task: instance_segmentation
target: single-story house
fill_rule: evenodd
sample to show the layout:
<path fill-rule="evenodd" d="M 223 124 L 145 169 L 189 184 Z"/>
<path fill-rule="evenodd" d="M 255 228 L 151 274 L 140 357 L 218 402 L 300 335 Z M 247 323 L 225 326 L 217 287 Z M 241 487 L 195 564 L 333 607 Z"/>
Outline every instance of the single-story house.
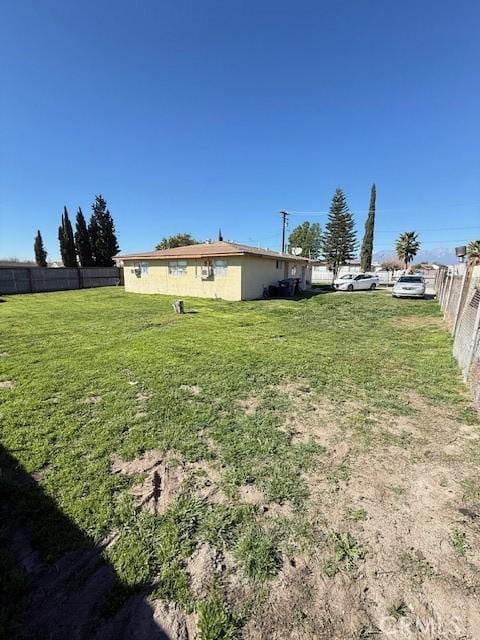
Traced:
<path fill-rule="evenodd" d="M 163 250 L 117 255 L 116 262 L 124 268 L 125 289 L 131 292 L 165 294 L 180 296 L 192 296 L 208 298 L 219 298 L 233 301 L 240 300 L 257 299 L 263 296 L 264 288 L 273 285 L 286 278 L 298 278 L 301 290 L 311 283 L 311 271 L 309 259 L 230 242 L 218 241 Z"/>

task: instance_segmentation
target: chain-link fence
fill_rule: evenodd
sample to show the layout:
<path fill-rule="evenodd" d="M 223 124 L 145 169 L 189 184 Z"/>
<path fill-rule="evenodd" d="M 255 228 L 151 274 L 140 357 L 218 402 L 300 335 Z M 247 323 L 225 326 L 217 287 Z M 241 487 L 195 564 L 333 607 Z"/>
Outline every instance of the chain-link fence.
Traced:
<path fill-rule="evenodd" d="M 464 269 L 462 274 L 457 268 L 443 268 L 438 271 L 436 279 L 436 290 L 438 299 L 446 321 L 453 335 L 453 353 L 459 364 L 465 380 L 470 384 L 473 392 L 475 404 L 480 408 L 480 265 L 471 269 Z"/>

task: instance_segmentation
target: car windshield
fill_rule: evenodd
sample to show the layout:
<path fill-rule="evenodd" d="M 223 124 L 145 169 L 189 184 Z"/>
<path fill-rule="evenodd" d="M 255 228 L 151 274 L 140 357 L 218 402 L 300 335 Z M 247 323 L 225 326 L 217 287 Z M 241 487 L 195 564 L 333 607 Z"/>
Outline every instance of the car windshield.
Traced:
<path fill-rule="evenodd" d="M 423 278 L 418 276 L 403 276 L 398 279 L 399 282 L 412 283 L 423 283 Z"/>
<path fill-rule="evenodd" d="M 347 280 L 352 279 L 354 276 L 354 274 L 346 274 L 340 277 L 342 278 L 339 279 L 343 279 Z"/>

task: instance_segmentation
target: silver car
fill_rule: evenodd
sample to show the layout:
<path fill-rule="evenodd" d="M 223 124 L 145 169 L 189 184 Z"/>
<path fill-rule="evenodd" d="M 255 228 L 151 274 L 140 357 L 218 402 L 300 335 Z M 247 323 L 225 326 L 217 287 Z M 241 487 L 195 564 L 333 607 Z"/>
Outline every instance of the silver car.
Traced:
<path fill-rule="evenodd" d="M 392 297 L 417 297 L 424 298 L 425 296 L 426 285 L 425 280 L 422 275 L 402 275 L 394 285 L 392 292 Z"/>

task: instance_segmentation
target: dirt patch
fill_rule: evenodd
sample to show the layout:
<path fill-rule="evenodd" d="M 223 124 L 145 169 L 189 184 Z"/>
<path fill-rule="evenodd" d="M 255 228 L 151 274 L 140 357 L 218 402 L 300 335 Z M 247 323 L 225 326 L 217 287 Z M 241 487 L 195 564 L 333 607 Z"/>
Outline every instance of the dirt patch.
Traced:
<path fill-rule="evenodd" d="M 45 403 L 48 404 L 57 404 L 60 400 L 60 393 L 56 392 L 54 394 L 45 400 Z"/>
<path fill-rule="evenodd" d="M 198 495 L 209 502 L 216 504 L 226 504 L 228 501 L 224 493 L 219 487 L 221 478 L 221 474 L 212 464 L 205 461 L 198 461 L 188 465 L 189 473 L 192 475 Z"/>
<path fill-rule="evenodd" d="M 120 473 L 128 475 L 132 475 L 147 472 L 159 465 L 162 461 L 164 457 L 164 453 L 158 450 L 151 450 L 146 452 L 136 459 L 129 461 L 124 460 L 116 455 L 112 456 L 111 470 L 115 473 Z"/>
<path fill-rule="evenodd" d="M 124 461 L 117 457 L 113 459 L 111 468 L 113 472 L 119 472 L 127 475 L 144 474 L 144 480 L 138 484 L 134 484 L 130 491 L 138 505 L 147 509 L 152 513 L 156 515 L 162 514 L 173 502 L 180 492 L 183 483 L 187 476 L 182 466 L 171 461 L 157 451 L 148 451 L 138 459 L 131 461 Z"/>
<path fill-rule="evenodd" d="M 363 597 L 361 585 L 349 580 L 342 573 L 329 580 L 323 579 L 320 565 L 315 559 L 301 556 L 286 562 L 276 579 L 269 585 L 268 596 L 258 615 L 245 626 L 243 637 L 249 640 L 261 640 L 265 638 L 271 638 L 299 640 L 310 640 L 314 638 L 325 640 L 355 638 L 359 630 L 368 623 L 368 617 L 362 607 Z"/>
<path fill-rule="evenodd" d="M 273 387 L 273 389 L 281 396 L 287 396 L 291 402 L 295 403 L 304 402 L 306 398 L 310 396 L 310 387 L 307 383 L 293 380 L 285 380 Z"/>
<path fill-rule="evenodd" d="M 0 388 L 6 389 L 10 389 L 14 388 L 15 384 L 13 381 L 9 380 L 3 380 L 5 381 L 0 381 Z"/>
<path fill-rule="evenodd" d="M 208 544 L 204 543 L 199 546 L 192 555 L 187 562 L 186 570 L 190 580 L 190 587 L 193 594 L 196 598 L 207 598 L 213 585 L 214 581 L 217 564 L 218 554 L 216 550 Z"/>
<path fill-rule="evenodd" d="M 9 353 L 7 352 L 0 352 L 0 358 L 4 358 L 9 356 Z"/>
<path fill-rule="evenodd" d="M 136 394 L 136 401 L 140 403 L 144 403 L 148 401 L 150 399 L 151 395 L 150 393 L 143 391 Z"/>
<path fill-rule="evenodd" d="M 163 631 L 168 639 L 173 640 L 194 640 L 198 637 L 197 628 L 196 614 L 187 614 L 176 604 L 172 602 L 165 602 L 160 600 L 152 601 L 153 617 L 159 629 Z"/>
<path fill-rule="evenodd" d="M 267 503 L 269 504 L 261 505 L 261 509 L 267 518 L 272 518 L 291 519 L 294 514 L 294 509 L 290 503 L 277 504 L 279 503 Z"/>
<path fill-rule="evenodd" d="M 192 463 L 169 456 L 158 450 L 152 450 L 146 452 L 138 458 L 131 461 L 126 461 L 117 456 L 112 457 L 111 471 L 115 473 L 122 473 L 130 476 L 141 475 L 142 480 L 131 487 L 130 492 L 134 497 L 137 504 L 147 509 L 156 515 L 162 514 L 173 503 L 180 493 L 187 479 L 195 489 L 198 495 L 213 503 L 222 503 L 226 502 L 226 497 L 218 486 L 219 474 L 211 465 L 204 461 Z"/>
<path fill-rule="evenodd" d="M 239 400 L 236 402 L 246 415 L 251 416 L 255 414 L 260 402 L 257 396 L 251 395 L 247 397 Z"/>
<path fill-rule="evenodd" d="M 88 397 L 83 401 L 87 404 L 95 405 L 100 403 L 102 400 L 102 396 L 92 396 Z"/>
<path fill-rule="evenodd" d="M 423 317 L 419 316 L 412 316 L 410 317 L 397 317 L 392 320 L 392 323 L 395 327 L 411 329 L 416 328 L 426 329 L 430 328 L 434 329 L 445 328 L 445 323 L 442 317 L 437 317 L 427 316 Z"/>
<path fill-rule="evenodd" d="M 198 385 L 181 385 L 180 388 L 183 391 L 188 393 L 193 396 L 197 396 L 201 394 L 202 390 L 200 386 Z"/>
<path fill-rule="evenodd" d="M 263 492 L 259 488 L 252 484 L 248 485 L 245 485 L 239 488 L 239 495 L 240 501 L 244 502 L 248 504 L 256 505 L 260 505 L 265 502 L 265 498 Z"/>
<path fill-rule="evenodd" d="M 30 476 L 31 477 L 33 481 L 38 482 L 42 481 L 48 471 L 50 467 L 50 465 L 49 464 L 45 464 L 42 468 L 38 470 L 31 473 Z"/>
<path fill-rule="evenodd" d="M 392 446 L 386 446 L 364 454 L 355 451 L 352 441 L 352 451 L 348 461 L 348 478 L 332 484 L 318 470 L 309 484 L 312 494 L 310 510 L 312 518 L 320 512 L 329 530 L 346 531 L 365 549 L 365 558 L 356 563 L 357 575 L 344 574 L 340 597 L 352 597 L 348 606 L 354 616 L 347 620 L 331 601 L 331 592 L 322 595 L 326 609 L 331 612 L 331 637 L 352 637 L 368 624 L 396 638 L 413 638 L 412 629 L 417 624 L 432 630 L 428 637 L 473 638 L 472 631 L 480 622 L 480 614 L 477 610 L 480 532 L 470 517 L 457 508 L 464 504 L 459 481 L 468 470 L 464 461 L 447 460 L 435 455 L 430 459 L 412 460 L 412 451 Z M 450 539 L 454 529 L 465 531 L 471 547 L 465 558 L 455 552 Z M 406 603 L 401 622 L 388 613 L 394 602 Z M 332 557 L 327 547 L 317 547 L 318 556 L 325 561 Z M 316 620 L 322 630 L 326 620 L 316 613 Z M 322 572 L 318 564 L 313 573 Z M 318 581 L 314 589 L 320 594 Z M 342 628 L 344 635 L 335 635 Z M 434 451 L 435 442 L 428 444 Z M 454 620 L 456 628 L 450 627 Z"/>

